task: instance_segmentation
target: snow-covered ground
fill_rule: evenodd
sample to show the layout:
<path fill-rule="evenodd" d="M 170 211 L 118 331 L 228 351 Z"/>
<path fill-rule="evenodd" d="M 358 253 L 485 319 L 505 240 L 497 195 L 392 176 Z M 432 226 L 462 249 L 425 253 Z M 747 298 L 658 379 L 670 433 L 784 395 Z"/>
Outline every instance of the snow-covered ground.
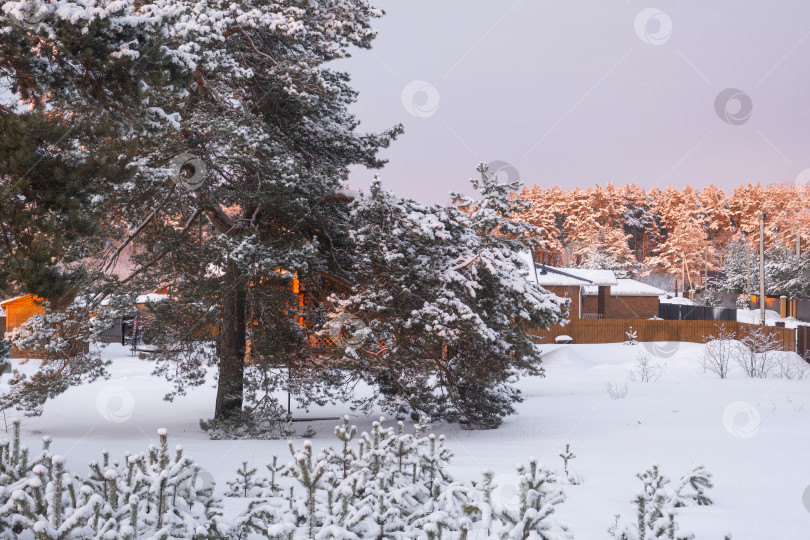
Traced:
<path fill-rule="evenodd" d="M 800 324 L 808 324 L 806 323 L 801 323 L 793 317 L 782 318 L 776 311 L 770 310 L 766 310 L 765 315 L 766 325 L 774 327 L 776 322 L 784 322 L 786 328 L 795 328 Z M 737 320 L 740 322 L 755 324 L 759 324 L 761 319 L 761 311 L 758 309 L 738 309 L 737 314 Z"/>
<path fill-rule="evenodd" d="M 703 464 L 714 474 L 715 488 L 709 492 L 715 506 L 681 508 L 681 527 L 696 533 L 699 540 L 719 539 L 730 532 L 735 540 L 805 540 L 810 537 L 810 502 L 802 502 L 810 481 L 810 380 L 746 379 L 738 368 L 725 381 L 702 371 L 703 344 L 668 344 L 544 345 L 547 378 L 527 378 L 518 383 L 526 399 L 500 429 L 489 431 L 465 431 L 454 425 L 438 424 L 433 429 L 446 435 L 456 454 L 452 467 L 458 478 L 478 479 L 482 468 L 494 469 L 497 482 L 508 484 L 515 465 L 534 455 L 553 468 L 561 468 L 560 450 L 569 442 L 577 457 L 570 466 L 586 479 L 580 486 L 562 486 L 569 499 L 556 511 L 560 521 L 569 526 L 576 539 L 603 539 L 616 514 L 622 514 L 623 523 L 632 519 L 631 501 L 641 485 L 634 475 L 656 463 L 674 481 L 695 465 Z M 287 461 L 286 441 L 209 441 L 197 422 L 212 415 L 214 389 L 207 385 L 170 404 L 161 400 L 170 385 L 149 375 L 150 362 L 131 357 L 123 347 L 112 345 L 104 353 L 114 359 L 111 379 L 72 389 L 46 406 L 43 416 L 23 420 L 24 441 L 35 450 L 43 433 L 54 437 L 53 451 L 64 455 L 73 471 L 85 473 L 87 461 L 99 458 L 103 447 L 119 458 L 126 450 L 140 452 L 156 440 L 157 427 L 169 428 L 171 443 L 181 445 L 216 479 L 220 493 L 243 459 L 262 468 L 276 454 Z M 624 383 L 639 351 L 648 351 L 667 366 L 663 377 L 655 383 L 629 382 L 629 392 L 623 400 L 608 397 L 606 382 Z M 296 423 L 299 432 L 312 425 L 316 448 L 333 444 L 333 420 Z M 296 414 L 308 418 L 352 414 L 346 407 L 336 406 Z M 245 502 L 226 498 L 226 513 L 235 514 Z M 360 429 L 369 429 L 372 418 L 352 417 Z M 0 389 L 4 389 L 9 375 L 3 376 Z"/>

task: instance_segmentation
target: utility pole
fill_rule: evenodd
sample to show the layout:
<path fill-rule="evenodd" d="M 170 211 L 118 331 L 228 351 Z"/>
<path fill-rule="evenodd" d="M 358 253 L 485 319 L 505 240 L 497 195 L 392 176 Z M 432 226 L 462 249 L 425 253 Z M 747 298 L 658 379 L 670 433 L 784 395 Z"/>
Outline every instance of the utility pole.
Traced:
<path fill-rule="evenodd" d="M 763 209 L 760 212 L 760 274 L 759 278 L 760 284 L 760 313 L 761 325 L 765 326 L 765 287 L 764 264 L 764 241 L 765 219 L 765 213 Z"/>
<path fill-rule="evenodd" d="M 746 237 L 746 249 L 747 263 L 746 286 L 746 296 L 750 301 L 751 291 L 751 247 Z"/>
<path fill-rule="evenodd" d="M 708 247 L 705 248 L 704 259 L 704 288 L 708 288 L 708 261 L 709 257 L 708 252 Z"/>

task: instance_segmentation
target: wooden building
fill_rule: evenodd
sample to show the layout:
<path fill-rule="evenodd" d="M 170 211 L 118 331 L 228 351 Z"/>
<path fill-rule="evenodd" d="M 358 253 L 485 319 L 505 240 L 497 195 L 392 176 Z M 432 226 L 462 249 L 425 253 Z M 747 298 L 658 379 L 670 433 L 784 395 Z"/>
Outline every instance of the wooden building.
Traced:
<path fill-rule="evenodd" d="M 6 318 L 5 331 L 9 332 L 20 326 L 29 318 L 34 315 L 46 313 L 41 304 L 42 299 L 32 294 L 28 294 L 0 302 L 0 307 L 6 312 Z"/>
<path fill-rule="evenodd" d="M 626 319 L 641 318 L 646 319 L 658 317 L 660 296 L 665 295 L 665 291 L 633 279 L 623 279 L 619 278 L 616 285 L 611 286 L 605 302 L 604 319 Z M 597 309 L 598 297 L 597 287 L 587 286 L 583 290 L 583 305 L 586 311 L 591 311 Z"/>
<path fill-rule="evenodd" d="M 619 283 L 611 270 L 597 270 L 574 268 L 558 268 L 543 264 L 535 264 L 529 279 L 537 283 L 545 289 L 561 298 L 569 299 L 568 311 L 570 320 L 585 318 L 605 318 L 608 312 L 609 297 L 610 287 Z M 596 303 L 585 305 L 584 300 L 584 287 L 593 287 L 597 294 Z"/>
<path fill-rule="evenodd" d="M 542 264 L 533 263 L 528 278 L 559 297 L 569 300 L 569 320 L 584 319 L 610 319 L 653 318 L 658 316 L 659 297 L 667 293 L 657 288 L 632 279 L 617 279 L 612 270 L 575 268 L 560 268 Z"/>

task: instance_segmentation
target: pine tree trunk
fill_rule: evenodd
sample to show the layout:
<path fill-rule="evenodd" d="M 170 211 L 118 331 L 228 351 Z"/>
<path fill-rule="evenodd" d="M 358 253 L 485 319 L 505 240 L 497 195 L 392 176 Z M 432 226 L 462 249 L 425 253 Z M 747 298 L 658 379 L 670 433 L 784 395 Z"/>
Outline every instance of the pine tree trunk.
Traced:
<path fill-rule="evenodd" d="M 244 370 L 244 360 L 246 348 L 246 302 L 245 287 L 235 263 L 229 262 L 226 269 L 225 291 L 222 302 L 222 326 L 220 340 L 220 349 L 219 372 L 215 412 L 215 418 L 222 419 L 228 416 L 232 412 L 241 412 L 243 402 Z"/>
<path fill-rule="evenodd" d="M 642 232 L 642 241 L 641 258 L 641 262 L 645 261 L 646 255 L 646 230 Z"/>

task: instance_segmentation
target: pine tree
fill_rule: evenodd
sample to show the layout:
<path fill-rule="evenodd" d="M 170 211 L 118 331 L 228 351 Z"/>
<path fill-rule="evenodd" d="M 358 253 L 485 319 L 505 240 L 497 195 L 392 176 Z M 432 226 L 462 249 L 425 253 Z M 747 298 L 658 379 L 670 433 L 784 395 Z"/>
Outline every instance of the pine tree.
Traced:
<path fill-rule="evenodd" d="M 539 350 L 524 329 L 548 326 L 565 316 L 563 301 L 522 277 L 522 253 L 530 249 L 534 228 L 511 217 L 523 208 L 523 202 L 509 195 L 520 186 L 499 184 L 482 164 L 473 186 L 482 193 L 479 201 L 457 197 L 457 207 L 426 206 L 385 192 L 378 181 L 353 208 L 351 220 L 357 255 L 353 279 L 356 294 L 334 299 L 342 311 L 359 316 L 367 326 L 365 343 L 347 348 L 343 360 L 345 366 L 360 373 L 375 389 L 385 408 L 397 415 L 407 414 L 458 421 L 467 427 L 497 427 L 502 417 L 513 412 L 513 404 L 522 398 L 510 384 L 519 373 L 541 374 Z"/>
<path fill-rule="evenodd" d="M 127 0 L 93 7 L 69 0 L 63 8 L 44 3 L 45 20 L 33 30 L 13 23 L 26 15 L 24 2 L 0 14 L 0 51 L 16 94 L 1 104 L 5 133 L 16 132 L 0 150 L 0 208 L 9 236 L 0 249 L 0 289 L 24 289 L 49 299 L 55 314 L 71 304 L 81 290 L 88 313 L 99 311 L 102 301 L 171 285 L 171 299 L 155 309 L 153 332 L 158 371 L 176 384 L 169 398 L 203 382 L 208 364 L 219 368 L 214 422 L 207 425 L 216 436 L 284 436 L 285 414 L 273 395 L 280 387 L 317 399 L 330 388 L 330 370 L 315 370 L 300 324 L 288 315 L 297 299 L 291 290 L 295 278 L 309 291 L 323 291 L 323 281 L 339 275 L 345 262 L 340 224 L 346 217 L 346 198 L 337 195 L 352 165 L 380 168 L 377 152 L 401 133 L 400 125 L 380 134 L 361 134 L 348 108 L 357 97 L 346 76 L 326 65 L 348 55 L 351 47 L 368 48 L 375 35 L 370 23 L 383 13 L 362 0 L 343 0 L 318 6 L 305 2 L 240 2 L 172 0 L 155 5 Z M 34 377 L 18 384 L 36 414 L 40 402 L 85 379 L 77 369 L 72 380 L 61 380 L 48 390 Z M 249 325 L 252 350 L 259 352 L 251 370 L 244 361 Z M 210 336 L 212 328 L 219 328 L 214 349 L 198 342 Z M 131 250 L 126 272 L 116 272 L 123 251 Z M 86 368 L 104 376 L 94 363 Z M 21 105 L 31 105 L 32 112 L 21 112 Z"/>

